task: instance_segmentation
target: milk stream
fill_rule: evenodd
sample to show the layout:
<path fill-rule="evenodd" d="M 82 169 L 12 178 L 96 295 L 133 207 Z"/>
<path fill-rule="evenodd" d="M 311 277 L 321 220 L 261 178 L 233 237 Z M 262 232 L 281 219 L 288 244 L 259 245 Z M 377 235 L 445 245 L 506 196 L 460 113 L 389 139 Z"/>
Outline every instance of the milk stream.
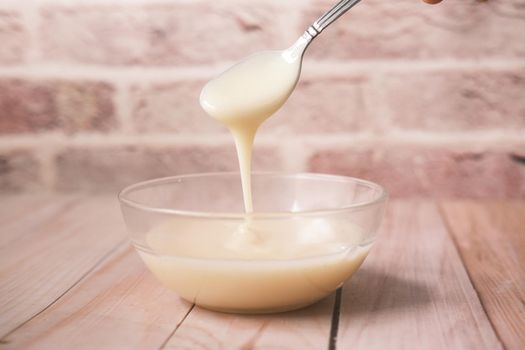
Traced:
<path fill-rule="evenodd" d="M 203 109 L 212 117 L 226 125 L 234 137 L 239 163 L 243 191 L 245 211 L 249 213 L 253 212 L 253 206 L 251 190 L 251 165 L 253 144 L 257 130 L 261 124 L 278 110 L 286 101 L 294 89 L 300 74 L 301 63 L 300 59 L 291 59 L 281 51 L 267 51 L 252 55 L 206 84 L 201 93 L 200 100 Z"/>

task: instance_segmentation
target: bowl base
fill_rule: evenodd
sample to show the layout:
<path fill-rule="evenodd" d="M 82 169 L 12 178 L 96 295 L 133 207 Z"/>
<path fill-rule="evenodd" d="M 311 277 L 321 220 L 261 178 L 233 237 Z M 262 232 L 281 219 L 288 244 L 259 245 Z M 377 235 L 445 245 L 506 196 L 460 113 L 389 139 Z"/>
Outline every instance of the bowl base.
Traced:
<path fill-rule="evenodd" d="M 222 313 L 235 314 L 269 314 L 286 312 L 301 309 L 312 305 L 320 301 L 322 298 L 321 299 L 298 304 L 288 305 L 275 307 L 261 308 L 235 308 L 225 307 L 225 308 L 197 303 L 194 303 L 200 307 L 209 310 Z"/>

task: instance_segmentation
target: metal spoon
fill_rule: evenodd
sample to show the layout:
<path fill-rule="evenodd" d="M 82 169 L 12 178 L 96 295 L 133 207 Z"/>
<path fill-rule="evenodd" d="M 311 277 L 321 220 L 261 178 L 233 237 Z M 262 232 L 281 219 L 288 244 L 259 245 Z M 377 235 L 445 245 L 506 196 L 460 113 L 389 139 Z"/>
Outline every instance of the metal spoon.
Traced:
<path fill-rule="evenodd" d="M 289 61 L 294 61 L 298 59 L 301 59 L 310 43 L 326 28 L 354 6 L 362 0 L 341 0 L 312 24 L 296 42 L 289 48 L 283 51 L 283 57 Z"/>
<path fill-rule="evenodd" d="M 281 107 L 293 91 L 300 77 L 303 56 L 306 49 L 313 39 L 327 27 L 361 0 L 341 0 L 311 25 L 297 41 L 288 49 L 276 51 L 265 51 L 253 54 L 229 68 L 217 77 L 206 84 L 201 93 L 200 99 L 202 108 L 216 119 L 231 124 L 239 125 L 239 118 L 253 126 L 261 123 Z M 253 122 L 252 117 L 256 119 L 257 123 Z M 278 75 L 279 79 L 273 79 Z"/>

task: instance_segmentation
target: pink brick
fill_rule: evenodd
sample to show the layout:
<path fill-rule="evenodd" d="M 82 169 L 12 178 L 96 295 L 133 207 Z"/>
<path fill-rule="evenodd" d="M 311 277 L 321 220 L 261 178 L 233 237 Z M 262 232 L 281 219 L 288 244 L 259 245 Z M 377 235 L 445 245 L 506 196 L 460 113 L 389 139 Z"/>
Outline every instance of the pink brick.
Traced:
<path fill-rule="evenodd" d="M 312 44 L 310 55 L 324 59 L 438 58 L 449 57 L 472 58 L 525 56 L 525 13 L 522 0 L 504 1 L 447 1 L 437 6 L 429 6 L 421 1 L 407 0 L 386 1 L 382 0 L 369 0 L 359 4 L 336 23 L 323 32 L 321 37 Z M 305 28 L 334 3 L 331 1 L 318 1 L 303 14 Z"/>
<path fill-rule="evenodd" d="M 191 173 L 222 171 L 238 171 L 238 165 L 233 145 L 207 145 L 189 144 L 178 146 L 148 146 L 144 145 L 106 146 L 86 148 L 78 147 L 66 149 L 57 156 L 56 163 L 58 176 L 57 189 L 63 191 L 76 190 L 99 191 L 115 191 L 135 182 L 152 178 Z M 254 169 L 269 170 L 279 170 L 281 166 L 281 161 L 276 149 L 265 146 L 258 146 L 254 155 Z"/>
<path fill-rule="evenodd" d="M 499 197 L 520 198 L 525 197 L 525 165 L 517 161 L 519 155 L 523 157 L 524 144 L 514 152 L 505 149 L 475 150 L 463 147 L 451 148 L 443 148 L 426 146 L 384 145 L 375 147 L 359 148 L 345 148 L 330 150 L 320 150 L 311 157 L 309 165 L 311 171 L 329 173 L 343 174 L 375 181 L 385 186 L 392 196 L 397 197 L 425 196 L 432 195 L 438 197 L 495 198 Z"/>
<path fill-rule="evenodd" d="M 53 82 L 53 87 L 56 95 L 54 95 L 61 128 L 69 133 L 84 131 L 107 131 L 115 129 L 117 122 L 115 116 L 115 110 L 113 102 L 114 89 L 110 84 L 99 82 Z"/>
<path fill-rule="evenodd" d="M 38 189 L 42 187 L 40 175 L 40 165 L 38 161 L 31 150 L 27 149 L 15 149 L 13 150 L 0 150 L 0 192 L 18 192 Z"/>
<path fill-rule="evenodd" d="M 59 123 L 57 113 L 57 107 L 55 102 L 54 89 L 46 83 L 11 79 L 2 79 L 0 82 L 0 133 L 13 133 L 39 131 L 52 129 L 57 127 Z"/>
<path fill-rule="evenodd" d="M 348 133 L 365 130 L 373 126 L 373 122 L 366 90 L 367 77 L 359 76 L 349 76 L 334 78 L 326 77 L 305 79 L 300 81 L 296 89 L 281 111 L 271 118 L 261 129 L 261 133 L 311 134 L 334 133 Z"/>
<path fill-rule="evenodd" d="M 116 6 L 48 7 L 41 12 L 42 21 L 41 34 L 43 53 L 46 59 L 99 64 L 138 64 L 155 65 L 178 64 L 197 64 L 236 59 L 258 50 L 289 45 L 283 38 L 280 27 L 287 19 L 286 15 L 267 4 L 253 5 L 220 1 L 218 2 L 181 2 L 172 5 Z"/>
<path fill-rule="evenodd" d="M 381 108 L 388 110 L 385 116 L 389 120 L 392 128 L 403 129 L 418 129 L 432 131 L 454 131 L 463 130 L 467 131 L 500 129 L 505 130 L 525 129 L 525 104 L 523 99 L 525 90 L 525 70 L 515 71 L 435 72 L 424 73 L 394 74 L 388 75 L 377 89 L 382 90 L 385 100 Z"/>
<path fill-rule="evenodd" d="M 49 130 L 61 129 L 69 133 L 84 130 L 104 131 L 112 129 L 116 123 L 112 98 L 114 88 L 104 83 L 88 82 L 42 81 L 11 79 L 0 79 L 0 133 L 25 133 Z"/>
<path fill-rule="evenodd" d="M 0 10 L 0 64 L 9 64 L 20 63 L 25 60 L 25 51 L 30 44 L 20 15 L 14 12 Z"/>
<path fill-rule="evenodd" d="M 135 131 L 140 132 L 160 132 L 193 133 L 224 133 L 228 130 L 221 124 L 210 117 L 204 112 L 199 103 L 199 98 L 200 92 L 205 82 L 203 81 L 183 81 L 179 82 L 166 84 L 156 84 L 152 86 L 144 87 L 136 87 L 131 89 L 131 93 L 132 117 Z"/>

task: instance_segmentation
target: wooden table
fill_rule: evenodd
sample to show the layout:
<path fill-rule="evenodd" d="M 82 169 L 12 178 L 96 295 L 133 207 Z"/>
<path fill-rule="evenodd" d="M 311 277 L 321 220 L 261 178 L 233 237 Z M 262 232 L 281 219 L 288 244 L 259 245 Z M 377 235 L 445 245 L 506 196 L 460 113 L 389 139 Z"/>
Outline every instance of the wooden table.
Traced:
<path fill-rule="evenodd" d="M 52 196 L 3 196 L 0 204 L 0 349 L 327 349 L 525 349 L 525 201 L 391 201 L 377 242 L 362 268 L 338 293 L 309 308 L 289 313 L 258 316 L 229 315 L 207 311 L 183 301 L 153 278 L 128 243 L 116 199 L 112 197 Z"/>

